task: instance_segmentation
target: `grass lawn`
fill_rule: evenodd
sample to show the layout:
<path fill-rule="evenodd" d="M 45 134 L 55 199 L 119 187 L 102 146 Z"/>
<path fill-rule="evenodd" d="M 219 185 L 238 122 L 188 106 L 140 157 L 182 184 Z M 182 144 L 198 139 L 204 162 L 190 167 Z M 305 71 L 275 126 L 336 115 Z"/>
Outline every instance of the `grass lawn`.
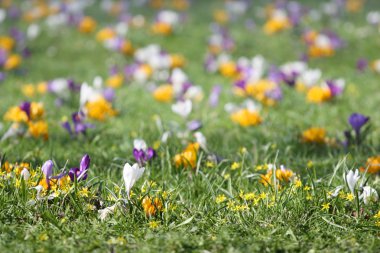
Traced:
<path fill-rule="evenodd" d="M 78 24 L 48 27 L 46 16 L 33 20 L 39 27 L 39 36 L 24 41 L 31 53 L 17 68 L 8 70 L 0 63 L 0 71 L 7 75 L 0 85 L 0 136 L 4 135 L 13 123 L 6 116 L 10 109 L 26 101 L 43 102 L 44 118 L 48 126 L 48 139 L 29 137 L 31 131 L 0 141 L 0 252 L 252 252 L 378 252 L 380 248 L 380 209 L 375 194 L 368 203 L 361 197 L 365 187 L 380 192 L 379 159 L 371 164 L 366 159 L 380 155 L 380 74 L 369 67 L 361 73 L 356 68 L 357 59 L 364 58 L 373 61 L 380 58 L 380 25 L 372 26 L 366 20 L 367 12 L 380 10 L 380 1 L 368 0 L 358 12 L 342 11 L 332 17 L 322 13 L 322 1 L 296 1 L 310 8 L 299 24 L 269 35 L 262 28 L 268 20 L 264 9 L 271 1 L 254 1 L 242 15 L 232 16 L 223 1 L 194 1 L 181 15 L 180 22 L 174 24 L 173 33 L 167 36 L 153 33 L 151 27 L 158 11 L 148 4 L 137 6 L 138 1 L 130 1 L 131 7 L 114 17 L 102 9 L 99 1 L 84 9 L 85 14 L 95 19 L 97 23 L 95 30 L 89 33 L 78 32 Z M 307 100 L 307 91 L 301 92 L 283 80 L 274 83 L 282 91 L 282 99 L 269 106 L 253 95 L 253 99 L 260 107 L 261 124 L 244 127 L 233 121 L 225 105 L 229 103 L 241 105 L 250 95 L 238 96 L 232 86 L 240 76 L 227 77 L 218 71 L 212 73 L 205 70 L 204 57 L 209 53 L 208 40 L 212 33 L 211 23 L 215 23 L 216 10 L 231 18 L 222 25 L 234 41 L 234 50 L 224 52 L 236 65 L 239 57 L 264 56 L 268 68 L 296 61 L 308 50 L 302 38 L 305 30 L 321 31 L 328 29 L 335 32 L 345 43 L 330 57 L 308 57 L 308 69 L 320 69 L 323 80 L 344 78 L 345 84 L 342 94 L 320 103 L 313 103 Z M 203 90 L 203 99 L 192 99 L 192 111 L 186 118 L 174 113 L 171 106 L 181 99 L 173 98 L 166 104 L 154 98 L 154 89 L 168 82 L 155 79 L 153 75 L 142 83 L 125 75 L 126 66 L 136 62 L 134 56 L 107 49 L 97 38 L 97 33 L 105 27 L 115 25 L 123 13 L 145 16 L 145 26 L 134 28 L 131 19 L 126 37 L 136 50 L 155 43 L 170 54 L 181 54 L 185 60 L 182 69 L 192 83 Z M 25 92 L 27 83 L 33 86 L 59 78 L 72 79 L 79 85 L 85 82 L 91 85 L 96 75 L 103 78 L 105 88 L 112 66 L 117 66 L 124 79 L 121 87 L 114 89 L 115 97 L 110 103 L 117 114 L 102 121 L 91 118 L 88 100 L 83 108 L 87 109 L 86 121 L 94 126 L 84 134 L 70 136 L 61 123 L 80 107 L 80 90 L 69 92 L 62 105 L 57 106 L 57 96 L 51 92 Z M 139 138 L 155 149 L 156 157 L 140 164 L 146 170 L 133 186 L 131 196 L 127 196 L 123 174 L 123 165 L 137 163 L 133 154 L 134 140 Z M 84 154 L 88 154 L 91 160 L 86 179 L 74 177 L 73 183 L 65 173 L 66 185 L 51 177 L 50 184 L 41 169 L 47 159 L 54 162 L 53 176 L 77 167 Z M 362 132 L 362 143 L 343 147 L 344 131 L 351 128 L 348 119 L 353 112 L 371 117 Z M 186 146 L 197 141 L 192 131 L 185 131 L 187 123 L 193 119 L 202 122 L 201 132 L 207 140 L 207 147 L 185 152 Z M 8 36 L 11 28 L 16 27 L 25 32 L 31 23 L 21 19 L 11 19 L 7 17 L 0 25 L 0 50 L 2 36 Z M 313 127 L 324 128 L 326 135 L 316 143 L 305 141 L 304 131 Z M 350 190 L 347 173 L 363 167 L 354 190 Z M 217 107 L 210 106 L 209 97 L 215 85 L 222 87 Z M 24 1 L 12 1 L 26 13 L 38 4 L 34 3 L 28 7 Z M 100 213 L 111 206 L 113 211 L 104 219 L 100 219 Z M 167 130 L 172 133 L 166 142 L 161 138 Z M 26 180 L 21 172 L 25 167 L 31 176 Z M 313 19 L 310 9 L 320 14 L 320 19 Z M 30 117 L 24 125 L 28 128 L 33 123 Z M 256 24 L 247 29 L 247 22 L 253 20 Z M 0 5 L 10 15 L 5 2 Z M 334 196 L 334 192 L 339 185 L 343 188 Z M 44 184 L 40 193 L 34 187 Z M 373 166 L 378 173 L 368 173 Z"/>

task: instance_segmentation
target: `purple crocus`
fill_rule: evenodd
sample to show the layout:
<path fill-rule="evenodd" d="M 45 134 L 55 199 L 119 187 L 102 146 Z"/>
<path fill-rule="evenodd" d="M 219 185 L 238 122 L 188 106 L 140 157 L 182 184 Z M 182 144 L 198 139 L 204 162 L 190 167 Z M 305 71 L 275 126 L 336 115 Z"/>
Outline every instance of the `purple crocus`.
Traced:
<path fill-rule="evenodd" d="M 368 60 L 367 60 L 363 58 L 360 59 L 359 58 L 356 64 L 356 68 L 359 72 L 363 72 L 368 66 Z"/>
<path fill-rule="evenodd" d="M 71 126 L 70 122 L 66 120 L 67 121 L 62 122 L 61 126 L 66 129 L 71 136 L 73 136 L 74 134 L 78 135 L 81 134 L 85 135 L 88 128 L 92 128 L 94 127 L 93 125 L 88 123 L 84 123 L 85 116 L 84 115 L 82 112 L 74 112 L 72 115 L 73 129 Z"/>
<path fill-rule="evenodd" d="M 75 181 L 75 177 L 78 181 L 82 180 L 86 180 L 87 176 L 87 172 L 90 165 L 90 158 L 88 154 L 86 154 L 82 157 L 79 168 L 71 168 L 68 173 L 71 180 L 71 181 Z"/>
<path fill-rule="evenodd" d="M 156 153 L 154 149 L 150 147 L 149 146 L 146 150 L 133 148 L 133 154 L 136 160 L 139 164 L 144 164 L 150 160 L 155 157 Z"/>
<path fill-rule="evenodd" d="M 368 122 L 370 118 L 364 115 L 358 113 L 355 113 L 351 114 L 348 120 L 348 122 L 351 126 L 354 131 L 355 131 L 356 143 L 359 144 L 360 144 L 360 131 L 363 126 Z"/>
<path fill-rule="evenodd" d="M 31 104 L 30 102 L 26 101 L 22 103 L 22 104 L 18 107 L 27 114 L 28 118 L 30 118 Z"/>
<path fill-rule="evenodd" d="M 343 85 L 340 85 L 337 81 L 331 80 L 327 80 L 326 83 L 330 91 L 332 96 L 335 97 L 342 94 L 343 90 Z"/>
<path fill-rule="evenodd" d="M 44 175 L 46 182 L 47 185 L 50 186 L 50 180 L 52 176 L 53 172 L 53 167 L 54 165 L 52 161 L 51 160 L 47 160 L 49 161 L 46 161 L 43 165 L 41 169 L 43 174 L 44 174 Z"/>
<path fill-rule="evenodd" d="M 200 129 L 201 127 L 202 129 L 202 122 L 198 120 L 193 120 L 189 122 L 188 121 L 187 126 L 188 130 L 192 131 L 196 131 Z"/>
<path fill-rule="evenodd" d="M 215 85 L 212 89 L 209 99 L 209 105 L 212 107 L 216 107 L 218 105 L 219 99 L 221 93 L 222 87 L 219 85 Z"/>

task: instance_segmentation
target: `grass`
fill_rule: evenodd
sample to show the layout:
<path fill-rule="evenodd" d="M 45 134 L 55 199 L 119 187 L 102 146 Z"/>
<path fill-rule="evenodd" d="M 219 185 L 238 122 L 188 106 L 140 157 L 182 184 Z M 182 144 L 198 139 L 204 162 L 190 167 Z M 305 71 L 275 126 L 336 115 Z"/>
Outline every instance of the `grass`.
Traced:
<path fill-rule="evenodd" d="M 334 101 L 318 105 L 307 103 L 303 95 L 283 84 L 284 98 L 277 106 L 263 109 L 264 124 L 250 128 L 243 128 L 233 123 L 223 107 L 228 101 L 241 102 L 230 92 L 231 80 L 203 70 L 203 58 L 206 53 L 206 40 L 210 33 L 208 25 L 212 21 L 211 10 L 221 5 L 216 0 L 205 3 L 195 3 L 188 12 L 188 21 L 171 37 L 152 35 L 148 29 L 131 29 L 127 35 L 138 48 L 156 42 L 169 52 L 183 54 L 187 62 L 184 69 L 191 81 L 203 87 L 206 97 L 191 113 L 191 119 L 201 119 L 204 125 L 202 131 L 207 138 L 208 149 L 226 159 L 212 168 L 207 166 L 207 155 L 204 151 L 196 171 L 175 168 L 171 159 L 184 148 L 179 139 L 173 138 L 158 149 L 158 157 L 146 166 L 145 173 L 132 190 L 136 193 L 131 202 L 120 201 L 116 212 L 104 221 L 99 220 L 97 210 L 114 204 L 113 196 L 126 199 L 122 177 L 122 169 L 125 162 L 133 163 L 133 138 L 142 137 L 151 145 L 161 137 L 162 132 L 156 127 L 153 116 L 158 115 L 166 128 L 173 122 L 184 125 L 183 121 L 171 112 L 170 105 L 156 102 L 145 87 L 131 82 L 117 90 L 115 106 L 121 114 L 91 129 L 86 137 L 73 139 L 60 127 L 60 120 L 78 108 L 79 95 L 74 95 L 67 104 L 58 108 L 54 107 L 54 97 L 50 95 L 35 96 L 32 100 L 44 102 L 49 128 L 49 141 L 27 138 L 11 140 L 0 143 L 0 151 L 11 162 L 29 162 L 36 172 L 47 159 L 53 159 L 57 168 L 77 166 L 83 154 L 88 153 L 91 158 L 89 177 L 55 199 L 40 201 L 31 206 L 29 201 L 35 198 L 35 190 L 29 189 L 27 183 L 3 175 L 0 180 L 0 252 L 119 252 L 123 251 L 152 252 L 259 252 L 316 251 L 329 252 L 344 251 L 376 252 L 380 247 L 379 229 L 373 217 L 379 210 L 377 204 L 365 206 L 360 203 L 359 214 L 356 200 L 348 201 L 342 197 L 329 199 L 327 193 L 343 183 L 342 174 L 347 170 L 363 166 L 369 156 L 378 155 L 380 151 L 378 106 L 380 102 L 378 91 L 379 76 L 369 71 L 359 75 L 355 69 L 356 60 L 361 57 L 376 59 L 380 42 L 378 31 L 373 30 L 365 40 L 357 38 L 357 29 L 366 26 L 365 13 L 380 6 L 376 1 L 368 1 L 366 9 L 358 14 L 347 14 L 335 21 L 324 20 L 307 24 L 313 27 L 332 27 L 348 44 L 333 57 L 310 60 L 309 66 L 322 69 L 324 77 L 347 79 L 347 87 L 342 97 Z M 35 83 L 60 77 L 71 78 L 79 82 L 91 82 L 95 76 L 107 77 L 108 70 L 114 63 L 123 66 L 132 60 L 110 52 L 95 40 L 95 34 L 84 35 L 69 27 L 52 30 L 42 26 L 42 34 L 29 44 L 33 55 L 21 65 L 27 74 L 10 74 L 1 85 L 0 115 L 4 115 L 8 108 L 28 99 L 21 92 L 21 86 L 26 83 Z M 267 37 L 259 28 L 248 33 L 239 21 L 228 25 L 237 45 L 232 58 L 261 54 L 270 62 L 277 65 L 296 60 L 304 50 L 297 31 L 291 30 Z M 300 142 L 300 135 L 307 127 L 320 126 L 327 130 L 329 136 L 342 139 L 344 130 L 348 128 L 347 118 L 353 111 L 371 116 L 371 130 L 365 143 L 359 147 L 352 147 L 347 154 L 342 149 L 323 145 L 309 145 Z M 298 174 L 302 182 L 301 188 L 292 183 L 278 191 L 273 187 L 266 187 L 259 183 L 256 166 L 268 163 L 284 164 Z M 149 219 L 142 209 L 140 196 L 158 196 L 165 205 L 165 211 Z M 213 84 L 222 84 L 223 91 L 219 105 L 215 110 L 208 107 L 206 98 Z M 93 7 L 88 11 L 96 17 L 101 26 L 114 21 Z M 256 202 L 239 197 L 240 192 L 254 192 Z M 4 34 L 10 26 L 17 25 L 25 29 L 25 24 L 7 22 L 0 30 Z M 369 185 L 380 191 L 378 178 L 370 176 Z M 141 12 L 151 18 L 154 11 L 137 9 L 136 13 Z M 91 190 L 88 198 L 82 194 L 83 186 Z M 219 195 L 224 195 L 227 201 L 215 203 Z M 236 210 L 232 207 L 246 205 L 249 210 Z M 241 165 L 237 170 L 231 170 L 233 161 Z M 322 204 L 331 203 L 329 210 L 322 210 Z M 347 21 L 353 25 L 353 29 L 345 29 Z M 336 176 L 328 185 L 335 168 Z M 9 123 L 3 122 L 4 132 Z M 302 1 L 310 5 L 316 4 L 310 1 Z M 263 21 L 257 18 L 258 27 Z M 254 16 L 251 8 L 248 15 Z M 247 152 L 240 152 L 243 146 Z"/>

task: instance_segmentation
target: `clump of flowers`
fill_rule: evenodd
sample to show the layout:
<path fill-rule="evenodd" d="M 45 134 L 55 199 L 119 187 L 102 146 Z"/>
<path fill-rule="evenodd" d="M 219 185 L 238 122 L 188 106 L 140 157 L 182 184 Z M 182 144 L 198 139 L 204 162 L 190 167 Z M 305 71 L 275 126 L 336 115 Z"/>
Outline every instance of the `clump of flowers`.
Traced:
<path fill-rule="evenodd" d="M 280 169 L 276 169 L 276 165 L 270 165 L 268 169 L 266 174 L 262 175 L 260 175 L 260 183 L 261 183 L 265 186 L 273 186 L 275 182 L 274 181 L 273 173 L 275 173 L 275 177 L 278 181 L 277 185 L 283 184 L 287 184 L 294 181 L 296 179 L 296 175 L 291 169 L 287 169 L 287 168 L 281 164 Z"/>
<path fill-rule="evenodd" d="M 170 10 L 161 10 L 157 15 L 154 23 L 152 26 L 152 31 L 156 34 L 164 35 L 168 35 L 172 34 L 176 26 L 178 26 L 179 22 L 180 22 L 180 18 L 179 14 L 174 11 Z"/>
<path fill-rule="evenodd" d="M 161 200 L 157 197 L 152 198 L 148 196 L 146 196 L 142 201 L 142 203 L 141 204 L 147 217 L 151 217 L 155 216 L 163 210 L 163 205 Z"/>
<path fill-rule="evenodd" d="M 148 147 L 145 141 L 141 139 L 135 139 L 133 142 L 134 146 L 133 151 L 133 155 L 137 162 L 141 165 L 143 165 L 156 156 L 156 152 L 155 151 L 152 147 Z"/>
<path fill-rule="evenodd" d="M 338 35 L 330 31 L 317 32 L 317 31 L 312 30 L 304 33 L 303 39 L 307 46 L 308 54 L 311 57 L 329 57 L 334 55 L 336 51 L 344 46 L 343 42 L 338 36 Z"/>
<path fill-rule="evenodd" d="M 239 125 L 244 127 L 255 126 L 261 124 L 263 120 L 259 112 L 260 107 L 253 102 L 253 101 L 248 100 L 242 105 L 244 106 L 236 106 L 232 104 L 228 104 L 224 107 L 230 114 L 231 120 Z"/>
<path fill-rule="evenodd" d="M 45 111 L 42 103 L 32 102 L 23 102 L 21 105 L 12 107 L 6 112 L 4 116 L 4 120 L 12 123 L 10 127 L 7 132 L 3 135 L 2 140 L 15 136 L 31 136 L 35 138 L 42 138 L 46 140 L 48 139 L 48 126 L 44 118 Z"/>
<path fill-rule="evenodd" d="M 86 135 L 87 129 L 92 128 L 95 126 L 93 125 L 85 122 L 85 116 L 83 112 L 74 112 L 71 116 L 72 125 L 70 122 L 67 118 L 64 118 L 61 124 L 62 126 L 72 137 L 77 136 L 81 134 Z"/>

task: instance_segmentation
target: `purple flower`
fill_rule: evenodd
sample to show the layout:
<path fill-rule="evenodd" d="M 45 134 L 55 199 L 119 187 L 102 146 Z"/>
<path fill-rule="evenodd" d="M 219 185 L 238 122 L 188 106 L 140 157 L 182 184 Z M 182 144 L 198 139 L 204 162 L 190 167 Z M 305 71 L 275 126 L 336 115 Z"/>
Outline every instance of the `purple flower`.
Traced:
<path fill-rule="evenodd" d="M 75 134 L 83 134 L 85 135 L 88 128 L 92 128 L 94 127 L 93 125 L 88 123 L 84 123 L 85 115 L 81 112 L 76 112 L 72 114 L 73 129 L 71 126 L 71 125 L 69 121 L 65 121 L 61 123 L 61 126 L 66 129 L 71 136 L 72 136 Z"/>
<path fill-rule="evenodd" d="M 134 157 L 139 164 L 144 164 L 150 160 L 155 157 L 156 153 L 153 148 L 149 147 L 145 150 L 141 149 L 139 150 L 135 148 L 133 149 L 133 153 Z"/>
<path fill-rule="evenodd" d="M 27 114 L 28 118 L 30 117 L 31 103 L 27 101 L 24 102 L 19 106 L 22 111 L 23 111 Z"/>
<path fill-rule="evenodd" d="M 349 123 L 354 130 L 357 135 L 359 135 L 361 128 L 368 122 L 370 118 L 364 115 L 358 113 L 355 113 L 351 114 L 348 120 Z"/>
<path fill-rule="evenodd" d="M 52 161 L 51 160 L 47 160 L 49 161 L 46 161 L 43 165 L 41 169 L 45 177 L 46 182 L 49 187 L 50 184 L 50 178 L 52 177 L 53 171 L 53 167 L 54 165 Z"/>
<path fill-rule="evenodd" d="M 209 99 L 209 105 L 212 107 L 216 107 L 218 105 L 219 99 L 221 93 L 222 87 L 219 85 L 215 85 L 212 89 Z"/>
<path fill-rule="evenodd" d="M 356 67 L 358 71 L 363 72 L 368 66 L 368 61 L 366 59 L 362 58 L 358 60 L 356 64 Z"/>
<path fill-rule="evenodd" d="M 330 91 L 332 96 L 334 97 L 339 95 L 342 94 L 343 90 L 343 86 L 339 85 L 336 81 L 331 80 L 327 80 L 326 83 Z"/>
<path fill-rule="evenodd" d="M 73 180 L 74 182 L 75 178 L 79 181 L 82 180 L 86 180 L 87 176 L 87 172 L 90 164 L 90 158 L 88 154 L 85 154 L 82 158 L 81 162 L 80 163 L 80 167 L 78 168 L 71 168 L 69 172 L 69 176 L 72 182 Z"/>
<path fill-rule="evenodd" d="M 202 122 L 197 120 L 195 120 L 188 122 L 187 125 L 188 130 L 192 131 L 196 131 L 199 130 L 202 126 Z"/>

